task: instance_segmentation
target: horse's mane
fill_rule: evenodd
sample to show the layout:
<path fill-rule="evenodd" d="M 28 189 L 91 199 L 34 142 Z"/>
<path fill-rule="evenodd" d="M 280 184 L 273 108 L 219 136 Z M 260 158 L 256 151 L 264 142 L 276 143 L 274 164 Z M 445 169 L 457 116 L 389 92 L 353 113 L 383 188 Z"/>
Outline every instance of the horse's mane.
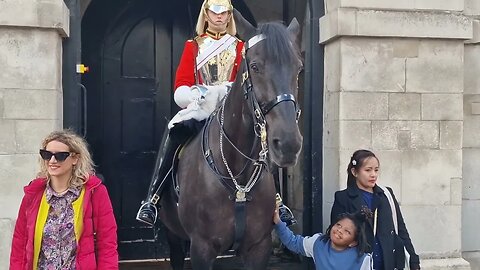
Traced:
<path fill-rule="evenodd" d="M 266 36 L 264 45 L 265 51 L 264 49 L 265 56 L 269 59 L 275 59 L 281 64 L 290 64 L 299 61 L 300 57 L 299 53 L 295 46 L 290 38 L 290 35 L 287 29 L 283 24 L 276 22 L 268 22 L 260 25 L 258 30 L 258 34 L 262 34 Z"/>

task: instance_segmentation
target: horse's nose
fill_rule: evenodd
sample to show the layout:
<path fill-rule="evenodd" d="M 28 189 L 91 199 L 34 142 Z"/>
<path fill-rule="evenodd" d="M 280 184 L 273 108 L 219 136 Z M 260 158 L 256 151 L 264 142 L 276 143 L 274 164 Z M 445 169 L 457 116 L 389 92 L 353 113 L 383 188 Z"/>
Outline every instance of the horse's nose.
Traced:
<path fill-rule="evenodd" d="M 288 166 L 293 166 L 296 162 L 299 151 L 300 152 L 302 141 L 302 136 L 298 133 L 296 134 L 294 133 L 289 136 L 276 137 L 272 138 L 272 142 L 273 146 L 271 150 L 278 155 L 279 161 L 284 164 L 278 164 L 278 165 L 287 167 Z"/>
<path fill-rule="evenodd" d="M 300 136 L 292 136 L 295 138 L 289 139 L 282 139 L 278 137 L 274 138 L 273 139 L 273 144 L 276 149 L 278 149 L 286 154 L 287 153 L 295 153 L 299 152 L 301 145 L 301 140 Z"/>

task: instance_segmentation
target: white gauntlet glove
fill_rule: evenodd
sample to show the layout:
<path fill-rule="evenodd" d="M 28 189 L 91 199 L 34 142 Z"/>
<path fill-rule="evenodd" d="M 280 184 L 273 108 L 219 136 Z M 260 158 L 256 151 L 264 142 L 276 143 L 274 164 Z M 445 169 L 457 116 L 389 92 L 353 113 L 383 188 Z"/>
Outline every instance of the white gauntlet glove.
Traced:
<path fill-rule="evenodd" d="M 192 101 L 194 101 L 199 105 L 205 102 L 205 97 L 206 97 L 208 93 L 208 89 L 205 86 L 201 85 L 193 85 L 191 88 L 191 93 Z"/>
<path fill-rule="evenodd" d="M 200 104 L 204 101 L 203 100 L 208 93 L 207 89 L 203 86 L 199 86 L 195 85 L 191 87 L 184 85 L 178 87 L 175 91 L 174 95 L 174 99 L 177 105 L 183 109 L 193 102 Z"/>
<path fill-rule="evenodd" d="M 189 87 L 184 85 L 179 87 L 175 90 L 174 97 L 175 101 L 182 109 L 172 118 L 167 127 L 172 128 L 175 124 L 186 120 L 193 119 L 200 121 L 206 119 L 216 108 L 231 86 L 231 82 L 214 86 L 196 85 Z"/>

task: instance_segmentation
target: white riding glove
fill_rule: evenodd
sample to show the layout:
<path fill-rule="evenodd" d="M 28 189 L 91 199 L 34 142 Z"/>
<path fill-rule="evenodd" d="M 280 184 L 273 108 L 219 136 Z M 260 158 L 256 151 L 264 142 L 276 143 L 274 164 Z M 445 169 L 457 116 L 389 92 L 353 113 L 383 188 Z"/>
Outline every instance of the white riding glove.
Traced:
<path fill-rule="evenodd" d="M 204 98 L 208 95 L 208 91 L 206 87 L 201 85 L 199 86 L 195 85 L 191 87 L 184 85 L 178 87 L 175 91 L 174 95 L 174 99 L 178 106 L 182 108 L 186 108 L 187 106 L 193 102 L 198 103 L 198 105 L 202 103 Z"/>
<path fill-rule="evenodd" d="M 199 105 L 205 102 L 205 98 L 209 92 L 207 88 L 205 86 L 201 85 L 193 85 L 191 88 L 191 96 L 192 102 L 194 102 L 198 105 Z"/>

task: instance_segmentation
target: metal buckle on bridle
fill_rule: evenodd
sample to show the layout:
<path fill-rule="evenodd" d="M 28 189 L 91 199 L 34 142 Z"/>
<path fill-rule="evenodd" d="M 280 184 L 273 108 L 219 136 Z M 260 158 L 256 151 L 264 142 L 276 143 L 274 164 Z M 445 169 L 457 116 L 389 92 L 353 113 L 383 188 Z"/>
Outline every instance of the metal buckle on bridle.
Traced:
<path fill-rule="evenodd" d="M 242 73 L 242 85 L 244 84 L 249 77 L 248 71 L 246 71 Z"/>
<path fill-rule="evenodd" d="M 296 110 L 296 120 L 297 124 L 301 115 L 302 110 L 299 108 Z"/>
<path fill-rule="evenodd" d="M 237 189 L 236 194 L 235 202 L 245 202 L 246 200 L 246 193 L 238 190 Z"/>
<path fill-rule="evenodd" d="M 263 115 L 260 109 L 255 109 L 254 111 L 255 117 L 259 120 L 263 120 Z"/>

